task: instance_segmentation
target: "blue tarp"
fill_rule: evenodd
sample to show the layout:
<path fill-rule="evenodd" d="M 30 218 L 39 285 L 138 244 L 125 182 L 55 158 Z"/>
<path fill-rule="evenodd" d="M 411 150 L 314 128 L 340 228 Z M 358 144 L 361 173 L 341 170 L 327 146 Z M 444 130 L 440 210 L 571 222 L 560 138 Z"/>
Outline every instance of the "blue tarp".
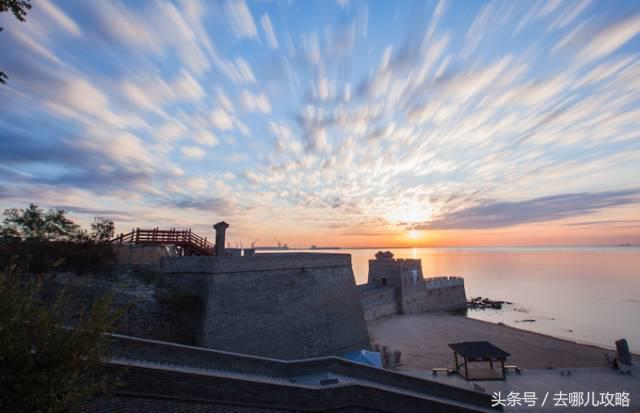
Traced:
<path fill-rule="evenodd" d="M 379 352 L 374 352 L 362 349 L 364 350 L 353 351 L 346 354 L 342 357 L 348 360 L 356 362 L 370 365 L 375 367 L 382 368 L 382 364 L 381 355 Z"/>

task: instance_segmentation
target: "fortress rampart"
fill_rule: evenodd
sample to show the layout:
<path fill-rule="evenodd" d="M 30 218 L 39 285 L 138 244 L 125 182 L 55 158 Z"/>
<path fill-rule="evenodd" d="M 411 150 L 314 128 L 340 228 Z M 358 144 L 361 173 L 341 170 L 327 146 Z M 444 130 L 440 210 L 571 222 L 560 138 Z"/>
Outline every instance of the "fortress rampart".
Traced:
<path fill-rule="evenodd" d="M 425 279 L 426 289 L 433 289 L 451 287 L 460 286 L 464 286 L 464 278 L 460 277 L 452 276 L 443 276 L 439 277 L 430 277 Z"/>
<path fill-rule="evenodd" d="M 369 260 L 369 269 L 368 284 L 359 288 L 363 310 L 366 320 L 373 320 L 378 318 L 395 314 L 405 314 L 436 311 L 447 311 L 466 307 L 466 295 L 464 285 L 464 279 L 460 277 L 436 277 L 424 278 L 420 259 L 395 259 L 389 251 L 376 253 L 376 260 Z"/>
<path fill-rule="evenodd" d="M 343 354 L 350 351 L 369 347 L 369 338 L 352 270 L 350 254 L 273 253 L 239 257 L 170 257 L 163 260 L 164 275 L 177 281 L 183 277 L 196 288 L 205 306 L 200 323 L 198 344 L 204 347 L 283 359 L 294 359 Z"/>

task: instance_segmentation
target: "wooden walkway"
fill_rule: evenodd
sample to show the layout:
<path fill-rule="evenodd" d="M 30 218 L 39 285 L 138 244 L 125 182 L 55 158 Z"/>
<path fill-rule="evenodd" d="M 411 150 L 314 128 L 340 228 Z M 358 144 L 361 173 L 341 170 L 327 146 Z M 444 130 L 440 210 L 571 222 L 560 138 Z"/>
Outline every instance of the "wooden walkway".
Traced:
<path fill-rule="evenodd" d="M 149 229 L 143 229 L 137 228 L 126 234 L 122 233 L 109 242 L 116 244 L 131 243 L 145 245 L 175 245 L 181 247 L 184 255 L 189 256 L 193 255 L 200 256 L 215 256 L 213 244 L 208 241 L 206 237 L 202 237 L 192 232 L 191 229 L 185 230 L 177 230 L 174 228 L 169 230 Z"/>

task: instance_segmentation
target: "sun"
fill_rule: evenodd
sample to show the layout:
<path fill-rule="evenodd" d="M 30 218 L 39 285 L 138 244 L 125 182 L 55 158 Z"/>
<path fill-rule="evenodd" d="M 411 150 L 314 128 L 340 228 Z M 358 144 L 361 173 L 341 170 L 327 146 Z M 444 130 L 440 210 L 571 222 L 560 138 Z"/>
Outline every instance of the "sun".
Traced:
<path fill-rule="evenodd" d="M 420 236 L 420 232 L 416 230 L 409 230 L 407 234 L 409 238 L 414 239 L 418 239 Z"/>
<path fill-rule="evenodd" d="M 401 223 L 410 224 L 423 222 L 428 220 L 431 218 L 432 212 L 430 208 L 418 205 L 419 204 L 411 204 L 399 208 L 395 208 L 382 215 L 386 220 L 392 223 Z"/>

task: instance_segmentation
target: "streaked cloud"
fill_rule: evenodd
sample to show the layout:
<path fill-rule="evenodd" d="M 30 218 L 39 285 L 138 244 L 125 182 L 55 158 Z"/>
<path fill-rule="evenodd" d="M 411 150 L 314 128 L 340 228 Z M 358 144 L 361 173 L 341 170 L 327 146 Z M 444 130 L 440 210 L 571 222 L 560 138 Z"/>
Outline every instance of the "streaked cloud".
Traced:
<path fill-rule="evenodd" d="M 227 0 L 224 4 L 224 8 L 231 27 L 238 38 L 257 38 L 258 35 L 256 26 L 252 17 L 252 15 L 244 0 Z"/>
<path fill-rule="evenodd" d="M 240 97 L 240 102 L 244 109 L 249 111 L 256 112 L 267 113 L 271 112 L 271 104 L 269 100 L 266 95 L 262 93 L 258 94 L 253 94 L 247 90 L 243 90 Z"/>
<path fill-rule="evenodd" d="M 588 60 L 605 56 L 616 50 L 640 33 L 640 15 L 630 16 L 619 22 L 612 24 L 601 31 L 592 38 L 578 56 Z"/>
<path fill-rule="evenodd" d="M 261 18 L 261 23 L 267 43 L 271 49 L 278 49 L 278 43 L 277 38 L 274 31 L 271 20 L 268 14 L 264 14 Z"/>
<path fill-rule="evenodd" d="M 564 194 L 512 202 L 498 202 L 494 201 L 452 212 L 426 223 L 415 226 L 416 229 L 481 229 L 509 227 L 515 225 L 552 221 L 577 217 L 589 214 L 608 208 L 638 203 L 640 199 L 640 190 L 626 190 L 595 193 Z"/>
<path fill-rule="evenodd" d="M 34 5 L 26 23 L 5 23 L 2 64 L 11 81 L 0 90 L 0 206 L 13 207 L 30 202 L 70 206 L 80 217 L 106 210 L 127 224 L 208 227 L 213 215 L 231 221 L 238 238 L 248 240 L 273 236 L 306 246 L 311 234 L 332 244 L 397 243 L 407 228 L 424 229 L 428 234 L 464 238 L 468 231 L 496 233 L 544 228 L 547 234 L 586 243 L 609 233 L 632 234 L 640 201 L 637 193 L 640 159 L 640 11 L 635 2 L 551 1 L 530 4 L 498 1 L 463 4 L 441 1 L 431 3 L 350 1 L 301 3 L 228 0 L 220 2 L 163 0 L 72 3 L 49 0 Z"/>
<path fill-rule="evenodd" d="M 202 159 L 205 157 L 206 153 L 202 148 L 195 146 L 186 146 L 181 148 L 181 152 L 184 157 L 192 159 Z"/>
<path fill-rule="evenodd" d="M 212 126 L 216 128 L 224 130 L 233 128 L 233 121 L 230 115 L 223 109 L 215 109 L 211 114 L 210 118 Z"/>
<path fill-rule="evenodd" d="M 59 8 L 49 0 L 42 0 L 38 7 L 42 9 L 49 16 L 61 27 L 69 33 L 75 36 L 79 36 L 83 33 L 80 28 L 74 20 L 72 19 Z"/>

